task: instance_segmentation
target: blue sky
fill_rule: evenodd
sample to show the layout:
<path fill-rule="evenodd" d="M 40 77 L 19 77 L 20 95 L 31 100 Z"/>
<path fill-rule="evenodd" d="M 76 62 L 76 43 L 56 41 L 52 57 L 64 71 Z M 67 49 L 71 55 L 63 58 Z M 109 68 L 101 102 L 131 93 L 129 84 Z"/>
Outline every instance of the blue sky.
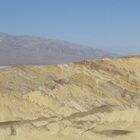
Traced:
<path fill-rule="evenodd" d="M 20 35 L 32 35 L 45 37 L 49 38 L 60 39 L 87 45 L 92 47 L 107 50 L 115 53 L 122 54 L 140 54 L 140 0 L 0 0 L 0 32 L 2 32 Z"/>

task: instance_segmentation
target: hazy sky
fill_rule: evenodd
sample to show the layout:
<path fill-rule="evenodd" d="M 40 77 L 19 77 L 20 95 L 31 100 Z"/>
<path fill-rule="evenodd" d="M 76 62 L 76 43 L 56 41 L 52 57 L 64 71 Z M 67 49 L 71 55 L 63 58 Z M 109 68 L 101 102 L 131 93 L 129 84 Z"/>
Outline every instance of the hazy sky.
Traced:
<path fill-rule="evenodd" d="M 84 44 L 88 45 L 92 47 L 99 48 L 121 54 L 140 54 L 140 0 L 0 0 L 0 32 L 4 32 L 9 33 L 22 35 L 25 34 L 31 35 L 42 36 L 49 38 L 53 38 L 66 40 L 71 41 L 77 43 Z"/>

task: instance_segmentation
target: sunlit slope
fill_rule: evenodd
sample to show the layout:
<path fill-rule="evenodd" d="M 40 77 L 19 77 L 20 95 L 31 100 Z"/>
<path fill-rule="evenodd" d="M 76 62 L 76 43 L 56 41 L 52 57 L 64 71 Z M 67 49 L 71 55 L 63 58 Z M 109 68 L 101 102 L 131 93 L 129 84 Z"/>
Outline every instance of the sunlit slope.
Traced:
<path fill-rule="evenodd" d="M 140 127 L 140 118 L 139 120 L 140 112 L 140 59 L 139 55 L 134 57 L 129 57 L 110 59 L 100 59 L 93 61 L 84 61 L 67 64 L 48 66 L 30 66 L 19 65 L 0 69 L 0 122 L 1 120 L 0 127 L 1 131 L 0 136 L 5 140 L 20 139 L 43 140 L 47 137 L 50 139 L 93 139 L 93 137 L 100 140 L 109 138 L 121 140 L 128 140 L 133 138 L 137 139 L 139 137 Z M 32 129 L 31 133 L 28 131 Z"/>

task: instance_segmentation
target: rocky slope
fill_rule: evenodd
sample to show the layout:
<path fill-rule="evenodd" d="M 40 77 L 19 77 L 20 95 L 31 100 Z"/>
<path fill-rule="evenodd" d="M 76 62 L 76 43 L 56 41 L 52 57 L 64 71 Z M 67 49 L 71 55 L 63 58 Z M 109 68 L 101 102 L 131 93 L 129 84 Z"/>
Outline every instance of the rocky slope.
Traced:
<path fill-rule="evenodd" d="M 26 36 L 19 36 L 11 35 L 3 33 L 0 33 L 0 66 L 12 65 L 21 64 L 27 64 L 40 65 L 57 64 L 61 63 L 60 64 L 68 62 L 72 62 L 80 60 L 91 59 L 107 57 L 111 57 L 114 56 L 114 55 L 104 51 L 98 49 L 94 49 L 86 46 L 74 44 L 69 42 L 51 39 L 42 38 L 38 37 Z"/>
<path fill-rule="evenodd" d="M 0 69 L 0 140 L 44 140 L 48 139 L 57 140 L 94 140 L 138 140 L 140 136 L 140 82 L 140 56 L 135 56 L 133 57 L 129 57 L 110 59 L 100 59 L 92 61 L 86 61 L 50 66 L 44 66 L 18 65 L 11 67 L 5 67 Z"/>

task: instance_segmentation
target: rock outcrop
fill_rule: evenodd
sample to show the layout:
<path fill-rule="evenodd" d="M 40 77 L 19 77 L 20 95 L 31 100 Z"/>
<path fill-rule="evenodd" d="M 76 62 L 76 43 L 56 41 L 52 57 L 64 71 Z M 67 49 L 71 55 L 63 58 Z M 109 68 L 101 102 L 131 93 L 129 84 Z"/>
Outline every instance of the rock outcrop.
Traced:
<path fill-rule="evenodd" d="M 63 140 L 93 140 L 91 139 L 100 140 L 130 140 L 139 139 L 140 135 L 140 60 L 140 56 L 131 56 L 133 57 L 128 57 L 109 59 L 100 59 L 92 61 L 84 61 L 66 64 L 47 66 L 15 65 L 17 66 L 1 68 L 0 71 L 0 140 L 43 140 L 50 139 L 54 140 L 58 139 Z"/>

